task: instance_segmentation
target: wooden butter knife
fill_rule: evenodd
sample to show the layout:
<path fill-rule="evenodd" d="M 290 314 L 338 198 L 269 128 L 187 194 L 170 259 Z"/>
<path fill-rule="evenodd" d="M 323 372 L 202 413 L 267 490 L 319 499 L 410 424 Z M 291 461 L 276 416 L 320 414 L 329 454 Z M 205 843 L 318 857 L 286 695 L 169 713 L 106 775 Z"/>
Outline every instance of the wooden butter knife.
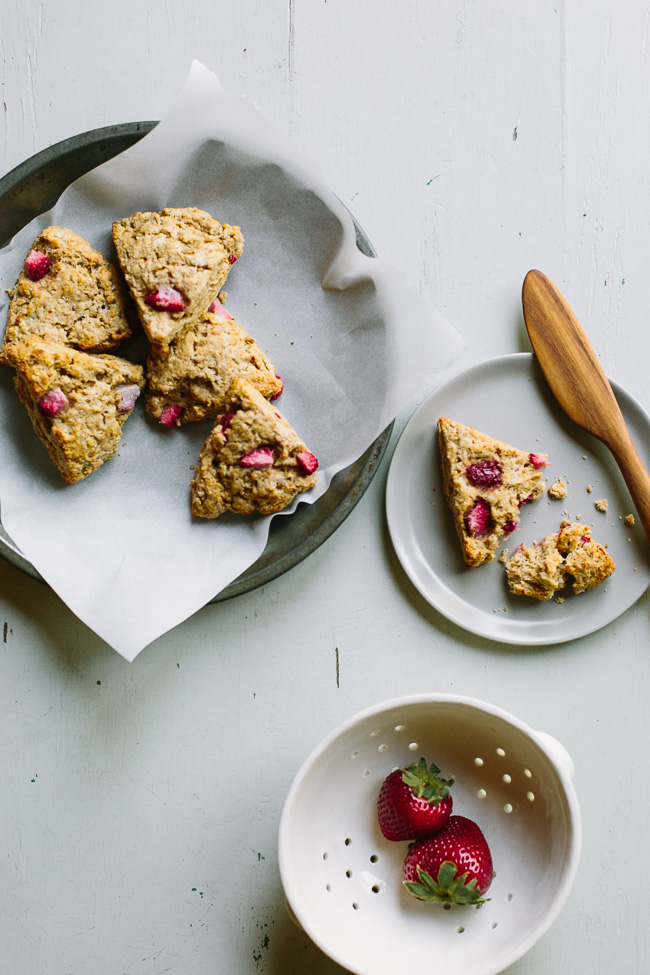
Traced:
<path fill-rule="evenodd" d="M 525 278 L 522 290 L 522 300 L 525 323 L 533 349 L 552 392 L 567 415 L 608 447 L 620 469 L 646 534 L 650 540 L 650 478 L 635 449 L 616 399 L 593 348 L 572 310 L 560 292 L 544 274 L 537 270 L 530 270 Z"/>

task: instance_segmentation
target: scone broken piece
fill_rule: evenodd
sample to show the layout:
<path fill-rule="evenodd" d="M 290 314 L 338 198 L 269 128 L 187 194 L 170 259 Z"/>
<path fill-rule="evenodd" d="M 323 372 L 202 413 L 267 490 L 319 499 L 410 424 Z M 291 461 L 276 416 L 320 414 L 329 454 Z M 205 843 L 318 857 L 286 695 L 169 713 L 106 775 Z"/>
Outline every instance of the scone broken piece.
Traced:
<path fill-rule="evenodd" d="M 459 423 L 442 416 L 438 421 L 438 427 L 445 494 L 453 515 L 466 564 L 472 568 L 492 560 L 503 537 L 510 535 L 519 526 L 520 510 L 524 504 L 537 500 L 545 490 L 541 470 L 549 463 L 545 454 L 526 453 Z"/>
<path fill-rule="evenodd" d="M 72 483 L 82 480 L 97 469 L 117 452 L 124 422 L 130 416 L 144 383 L 143 368 L 111 355 L 91 355 L 62 345 L 28 337 L 24 342 L 12 344 L 8 351 L 10 364 L 16 368 L 15 386 L 21 400 L 26 407 L 35 430 L 65 481 Z"/>
<path fill-rule="evenodd" d="M 567 487 L 565 481 L 558 477 L 548 489 L 547 493 L 550 498 L 554 500 L 560 500 L 566 498 L 567 492 Z"/>
<path fill-rule="evenodd" d="M 179 407 L 177 423 L 198 422 L 215 417 L 227 407 L 230 383 L 238 376 L 247 379 L 266 398 L 279 396 L 283 387 L 273 365 L 250 335 L 236 322 L 216 298 L 209 310 L 204 312 L 197 322 L 183 331 L 171 344 L 167 353 L 152 350 L 147 363 L 148 386 L 146 396 L 146 411 L 156 419 L 167 417 L 170 407 Z"/>
<path fill-rule="evenodd" d="M 561 524 L 560 531 L 549 534 L 542 540 L 527 548 L 521 544 L 505 565 L 510 593 L 527 596 L 544 601 L 552 598 L 572 580 L 574 594 L 579 594 L 595 587 L 607 579 L 615 569 L 614 561 L 604 548 L 592 539 L 589 526 L 564 520 Z"/>
<path fill-rule="evenodd" d="M 165 351 L 176 335 L 199 319 L 223 286 L 231 267 L 243 252 L 244 241 L 239 227 L 221 224 L 200 208 L 165 208 L 160 212 L 137 213 L 113 224 L 113 237 L 120 263 L 147 336 L 155 347 Z"/>
<path fill-rule="evenodd" d="M 247 380 L 237 377 L 230 386 L 227 410 L 220 416 L 202 449 L 192 486 L 192 514 L 205 518 L 216 518 L 226 511 L 247 514 L 257 512 L 266 515 L 278 512 L 287 506 L 298 493 L 309 490 L 316 483 L 318 462 L 281 413 Z"/>
<path fill-rule="evenodd" d="M 10 294 L 10 305 L 4 341 L 0 354 L 0 363 L 7 364 L 9 346 L 31 336 L 53 342 L 57 342 L 87 351 L 98 352 L 114 348 L 133 333 L 128 320 L 124 286 L 117 270 L 83 238 L 68 229 L 52 226 L 44 229 L 34 242 L 15 285 Z"/>

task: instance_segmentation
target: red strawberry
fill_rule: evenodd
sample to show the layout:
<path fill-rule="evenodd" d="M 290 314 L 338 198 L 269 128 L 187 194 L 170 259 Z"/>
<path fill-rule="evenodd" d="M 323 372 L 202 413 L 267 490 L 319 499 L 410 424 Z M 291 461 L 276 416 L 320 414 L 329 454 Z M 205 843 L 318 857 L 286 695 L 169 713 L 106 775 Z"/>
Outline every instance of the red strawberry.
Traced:
<path fill-rule="evenodd" d="M 503 470 L 502 466 L 498 461 L 492 460 L 483 460 L 470 465 L 466 468 L 465 472 L 468 479 L 474 486 L 499 486 L 502 482 L 502 476 Z"/>
<path fill-rule="evenodd" d="M 148 295 L 145 299 L 145 303 L 156 310 L 169 311 L 167 312 L 174 313 L 183 311 L 184 305 L 182 295 L 175 289 L 171 287 L 162 285 L 158 287 L 157 291 Z"/>
<path fill-rule="evenodd" d="M 24 273 L 33 281 L 38 281 L 48 273 L 51 267 L 51 263 L 47 255 L 35 250 L 31 250 L 24 262 Z"/>
<path fill-rule="evenodd" d="M 551 466 L 547 456 L 543 454 L 534 453 L 530 453 L 529 456 L 530 463 L 537 469 L 547 466 Z"/>
<path fill-rule="evenodd" d="M 478 538 L 482 537 L 490 532 L 493 524 L 490 503 L 481 497 L 477 497 L 472 508 L 467 515 L 467 525 L 469 533 L 473 536 Z"/>
<path fill-rule="evenodd" d="M 486 901 L 482 896 L 489 888 L 494 875 L 491 854 L 485 837 L 475 822 L 462 816 L 453 816 L 439 833 L 431 838 L 412 844 L 406 857 L 404 865 L 404 886 L 418 899 L 429 902 L 478 905 Z"/>
<path fill-rule="evenodd" d="M 404 769 L 395 769 L 383 782 L 378 799 L 378 816 L 381 832 L 386 839 L 393 841 L 429 837 L 438 832 L 445 825 L 451 814 L 453 802 L 448 792 L 455 779 L 445 780 L 439 777 L 440 769 L 433 763 L 428 770 L 426 760 L 422 757 L 419 762 Z"/>

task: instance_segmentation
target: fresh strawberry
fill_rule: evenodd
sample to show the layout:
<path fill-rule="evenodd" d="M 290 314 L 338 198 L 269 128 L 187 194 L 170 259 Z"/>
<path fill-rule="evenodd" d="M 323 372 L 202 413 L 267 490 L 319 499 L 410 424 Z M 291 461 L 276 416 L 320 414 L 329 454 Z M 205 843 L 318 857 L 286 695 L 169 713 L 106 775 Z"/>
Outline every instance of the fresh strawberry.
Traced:
<path fill-rule="evenodd" d="M 455 779 L 446 780 L 439 777 L 440 769 L 433 763 L 428 769 L 426 760 L 422 757 L 417 764 L 394 770 L 383 782 L 378 799 L 378 816 L 380 829 L 385 838 L 392 841 L 430 837 L 444 826 L 451 814 L 453 802 L 448 792 Z"/>
<path fill-rule="evenodd" d="M 431 838 L 419 841 L 411 845 L 404 864 L 404 884 L 408 891 L 420 900 L 435 903 L 448 903 L 478 905 L 486 901 L 482 896 L 489 888 L 494 875 L 491 854 L 485 837 L 476 823 L 466 817 L 452 816 L 442 830 Z"/>
<path fill-rule="evenodd" d="M 530 452 L 529 457 L 530 462 L 537 470 L 546 466 L 550 466 L 550 462 L 545 454 L 531 453 Z"/>
<path fill-rule="evenodd" d="M 310 475 L 318 469 L 319 464 L 317 459 L 310 451 L 302 451 L 296 455 L 297 464 L 303 474 Z"/>

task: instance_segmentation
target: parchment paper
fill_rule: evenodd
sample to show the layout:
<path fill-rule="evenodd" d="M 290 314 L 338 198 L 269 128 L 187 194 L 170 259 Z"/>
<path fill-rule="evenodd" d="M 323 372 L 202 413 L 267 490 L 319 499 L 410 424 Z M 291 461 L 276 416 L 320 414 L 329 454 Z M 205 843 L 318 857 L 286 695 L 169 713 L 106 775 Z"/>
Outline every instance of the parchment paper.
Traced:
<path fill-rule="evenodd" d="M 281 514 L 289 518 L 297 503 L 312 503 L 325 492 L 334 474 L 356 460 L 395 416 L 461 349 L 461 340 L 422 296 L 407 288 L 401 275 L 381 261 L 367 258 L 356 249 L 353 222 L 316 169 L 245 100 L 225 95 L 214 73 L 195 61 L 184 88 L 164 120 L 138 144 L 70 185 L 51 212 L 32 220 L 0 253 L 0 321 L 5 322 L 8 304 L 4 289 L 11 288 L 34 239 L 43 227 L 55 224 L 75 230 L 112 261 L 111 223 L 137 211 L 187 206 L 203 208 L 221 221 L 242 226 L 246 249 L 228 278 L 226 307 L 268 352 L 286 386 L 278 405 L 320 461 L 318 485 Z M 73 612 L 130 662 L 150 642 L 197 611 L 256 560 L 265 548 L 270 518 L 244 519 L 226 515 L 214 521 L 192 518 L 188 499 L 194 464 L 211 425 L 189 424 L 168 431 L 145 416 L 141 400 L 125 425 L 120 454 L 82 482 L 66 486 L 51 463 L 15 393 L 9 368 L 0 370 L 0 497 L 2 522 L 8 534 Z"/>

